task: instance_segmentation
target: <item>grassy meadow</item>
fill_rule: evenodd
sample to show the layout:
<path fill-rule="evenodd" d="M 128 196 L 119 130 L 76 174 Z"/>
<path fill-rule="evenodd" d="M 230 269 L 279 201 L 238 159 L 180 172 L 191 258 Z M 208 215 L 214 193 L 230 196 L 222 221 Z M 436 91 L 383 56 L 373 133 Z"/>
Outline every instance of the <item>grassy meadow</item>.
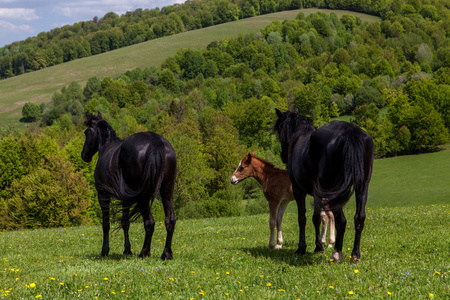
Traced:
<path fill-rule="evenodd" d="M 157 39 L 97 55 L 73 61 L 0 81 L 0 126 L 11 124 L 18 126 L 26 126 L 19 123 L 22 106 L 28 102 L 40 103 L 50 101 L 54 92 L 59 91 L 63 87 L 74 81 L 84 86 L 88 79 L 94 76 L 102 80 L 105 76 L 115 77 L 135 68 L 158 67 L 168 57 L 174 55 L 179 48 L 204 49 L 211 41 L 220 40 L 226 37 L 235 37 L 240 33 L 244 34 L 255 33 L 269 24 L 274 20 L 282 20 L 295 18 L 300 11 L 307 15 L 320 11 L 316 9 L 302 9 L 275 13 L 218 25 L 197 30 Z M 322 9 L 321 12 L 328 13 L 335 12 L 339 17 L 346 13 L 358 16 L 361 20 L 372 22 L 379 20 L 379 17 L 346 11 L 335 11 Z"/>
<path fill-rule="evenodd" d="M 269 235 L 268 214 L 242 217 L 178 221 L 174 237 L 174 261 L 161 261 L 159 257 L 164 247 L 165 229 L 162 220 L 158 220 L 153 238 L 151 258 L 141 259 L 137 257 L 143 242 L 142 223 L 133 224 L 130 231 L 133 256 L 123 256 L 123 232 L 117 232 L 112 235 L 110 256 L 106 258 L 99 257 L 101 245 L 101 226 L 86 226 L 71 228 L 43 229 L 0 232 L 0 298 L 23 299 L 70 299 L 77 297 L 84 299 L 284 299 L 375 299 L 450 299 L 450 207 L 449 203 L 450 191 L 450 150 L 416 156 L 408 156 L 375 161 L 367 208 L 367 217 L 361 245 L 362 249 L 360 264 L 349 264 L 354 232 L 354 200 L 345 209 L 348 221 L 344 244 L 344 254 L 348 255 L 348 260 L 341 264 L 330 262 L 331 249 L 327 249 L 325 254 L 313 254 L 314 244 L 311 207 L 307 212 L 307 255 L 297 257 L 298 229 L 295 203 L 290 204 L 283 223 L 284 245 L 281 250 L 267 250 Z"/>

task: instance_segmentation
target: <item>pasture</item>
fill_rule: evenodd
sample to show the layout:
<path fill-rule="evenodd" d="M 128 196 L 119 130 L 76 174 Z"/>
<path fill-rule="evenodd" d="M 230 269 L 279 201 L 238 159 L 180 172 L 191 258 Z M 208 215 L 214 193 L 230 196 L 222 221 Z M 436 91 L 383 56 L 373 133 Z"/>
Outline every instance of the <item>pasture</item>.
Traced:
<path fill-rule="evenodd" d="M 165 227 L 161 220 L 157 220 L 150 258 L 140 260 L 137 256 L 143 241 L 142 223 L 132 224 L 130 231 L 133 255 L 123 256 L 123 235 L 120 230 L 112 235 L 110 257 L 100 258 L 101 238 L 101 226 L 92 226 L 0 232 L 0 297 L 14 299 L 55 298 L 62 299 L 78 297 L 85 299 L 146 299 L 343 299 L 363 298 L 402 299 L 448 299 L 450 295 L 450 204 L 450 150 L 440 152 L 416 156 L 408 156 L 375 161 L 367 208 L 367 217 L 361 244 L 361 261 L 358 265 L 349 263 L 354 232 L 353 218 L 354 210 L 354 198 L 345 209 L 348 222 L 344 243 L 345 262 L 341 264 L 330 262 L 331 249 L 326 249 L 324 254 L 314 254 L 314 237 L 312 221 L 312 207 L 308 205 L 307 216 L 306 239 L 308 246 L 306 256 L 294 255 L 298 241 L 298 228 L 295 202 L 290 204 L 284 218 L 283 226 L 284 244 L 281 250 L 269 250 L 267 246 L 269 232 L 268 214 L 244 217 L 192 220 L 178 220 L 173 245 L 174 257 L 172 261 L 161 261 L 159 257 L 164 247 Z"/>
<path fill-rule="evenodd" d="M 85 58 L 54 66 L 34 72 L 28 73 L 0 81 L 0 125 L 12 124 L 16 126 L 26 126 L 19 123 L 22 107 L 26 102 L 41 103 L 50 101 L 53 94 L 71 82 L 76 82 L 84 86 L 88 79 L 94 76 L 101 79 L 107 76 L 114 78 L 123 74 L 128 70 L 132 70 L 137 68 L 158 67 L 168 57 L 174 55 L 179 48 L 204 49 L 210 42 L 228 37 L 237 37 L 238 33 L 247 34 L 257 32 L 275 20 L 293 19 L 302 11 L 306 15 L 316 13 L 319 9 L 305 9 L 280 12 L 241 20 L 165 37 Z M 334 12 L 340 17 L 344 14 L 351 14 L 357 16 L 362 20 L 372 22 L 379 21 L 378 17 L 359 13 L 339 10 L 335 11 L 322 9 L 324 13 Z"/>

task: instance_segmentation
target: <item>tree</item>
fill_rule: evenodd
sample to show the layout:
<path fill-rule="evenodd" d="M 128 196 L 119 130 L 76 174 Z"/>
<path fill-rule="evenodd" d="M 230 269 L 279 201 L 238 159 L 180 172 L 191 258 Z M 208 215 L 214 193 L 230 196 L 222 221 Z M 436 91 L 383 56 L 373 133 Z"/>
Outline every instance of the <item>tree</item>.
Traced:
<path fill-rule="evenodd" d="M 23 119 L 25 122 L 35 122 L 40 117 L 41 113 L 40 106 L 37 105 L 31 102 L 26 102 L 28 103 L 25 103 L 22 109 L 22 113 Z"/>

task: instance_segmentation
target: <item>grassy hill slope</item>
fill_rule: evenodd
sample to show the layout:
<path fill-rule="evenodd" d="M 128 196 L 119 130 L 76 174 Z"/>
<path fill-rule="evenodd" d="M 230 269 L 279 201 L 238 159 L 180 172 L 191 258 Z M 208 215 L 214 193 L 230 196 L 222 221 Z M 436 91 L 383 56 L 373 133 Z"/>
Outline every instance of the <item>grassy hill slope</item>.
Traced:
<path fill-rule="evenodd" d="M 21 117 L 21 110 L 24 103 L 29 102 L 39 103 L 49 101 L 53 93 L 73 81 L 83 84 L 91 77 L 95 76 L 101 79 L 107 76 L 113 77 L 138 67 L 144 68 L 154 66 L 158 67 L 167 57 L 174 55 L 179 48 L 201 49 L 206 47 L 210 42 L 228 37 L 235 37 L 240 33 L 246 34 L 256 32 L 274 20 L 293 19 L 302 11 L 306 15 L 320 11 L 317 9 L 302 9 L 275 13 L 237 21 L 157 39 L 102 54 L 73 61 L 38 71 L 0 81 L 0 127 L 9 124 L 19 125 L 18 121 Z M 319 10 L 325 13 L 335 12 L 339 17 L 345 14 L 353 14 L 365 21 L 378 21 L 378 17 L 345 11 Z"/>

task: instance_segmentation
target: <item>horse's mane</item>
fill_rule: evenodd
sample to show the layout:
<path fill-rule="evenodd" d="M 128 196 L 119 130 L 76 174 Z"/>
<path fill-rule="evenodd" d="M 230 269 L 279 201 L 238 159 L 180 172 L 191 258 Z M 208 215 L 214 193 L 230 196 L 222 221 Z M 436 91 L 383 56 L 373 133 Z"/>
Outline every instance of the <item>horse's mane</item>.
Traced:
<path fill-rule="evenodd" d="M 109 123 L 105 120 L 104 120 L 100 114 L 96 116 L 96 115 L 87 114 L 86 117 L 86 121 L 83 123 L 87 126 L 92 126 L 95 122 L 97 127 L 102 129 L 104 131 L 105 129 L 108 134 L 106 135 L 108 140 L 117 140 L 121 141 L 121 140 L 117 135 L 115 131 Z"/>
<path fill-rule="evenodd" d="M 281 157 L 284 163 L 287 163 L 287 158 L 292 149 L 299 137 L 307 133 L 315 130 L 312 119 L 306 116 L 302 115 L 298 113 L 287 111 L 277 120 L 274 127 L 278 134 L 282 149 Z"/>

